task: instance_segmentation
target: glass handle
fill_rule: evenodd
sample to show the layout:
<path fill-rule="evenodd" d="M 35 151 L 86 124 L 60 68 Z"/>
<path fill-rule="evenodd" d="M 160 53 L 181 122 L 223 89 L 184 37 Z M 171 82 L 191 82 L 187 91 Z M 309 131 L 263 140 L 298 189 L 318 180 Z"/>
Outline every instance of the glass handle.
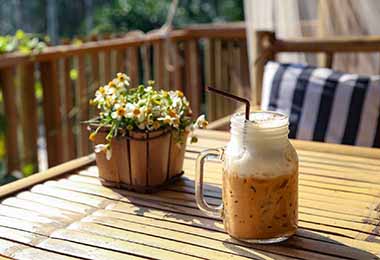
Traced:
<path fill-rule="evenodd" d="M 220 161 L 224 151 L 221 147 L 220 149 L 210 149 L 202 151 L 198 156 L 196 162 L 196 173 L 195 188 L 195 192 L 196 202 L 199 208 L 209 216 L 220 217 L 222 213 L 223 204 L 216 207 L 209 205 L 204 198 L 204 184 L 203 180 L 204 172 L 204 163 L 207 161 L 213 161 L 217 160 Z"/>

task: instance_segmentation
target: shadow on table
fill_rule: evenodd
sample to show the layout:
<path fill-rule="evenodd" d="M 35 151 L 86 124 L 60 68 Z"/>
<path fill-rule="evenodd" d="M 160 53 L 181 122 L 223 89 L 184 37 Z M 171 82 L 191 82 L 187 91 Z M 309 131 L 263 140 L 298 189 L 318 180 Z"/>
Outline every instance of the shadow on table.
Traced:
<path fill-rule="evenodd" d="M 226 239 L 223 243 L 225 247 L 233 251 L 237 254 L 246 256 L 247 257 L 258 258 L 256 250 L 261 250 L 258 252 L 274 259 L 282 259 L 283 256 L 306 259 L 319 259 L 327 257 L 336 258 L 365 260 L 376 259 L 380 259 L 377 255 L 359 248 L 360 244 L 357 247 L 348 245 L 327 237 L 308 230 L 300 229 L 297 234 L 286 241 L 275 244 L 251 244 L 243 242 L 230 238 Z"/>
<path fill-rule="evenodd" d="M 224 231 L 221 218 L 208 216 L 197 208 L 194 191 L 195 192 L 194 182 L 191 178 L 183 177 L 176 182 L 170 185 L 160 192 L 148 194 L 137 193 L 116 188 L 111 189 L 124 197 L 120 200 L 127 199 L 129 203 L 133 204 L 135 209 L 133 210 L 134 214 L 142 216 L 149 216 L 154 217 L 156 216 L 165 220 L 179 222 L 185 224 L 204 228 L 216 231 Z M 206 200 L 212 205 L 215 206 L 221 204 L 221 189 L 219 186 L 205 183 L 204 187 Z"/>
<path fill-rule="evenodd" d="M 352 245 L 348 245 L 317 233 L 310 230 L 300 229 L 296 235 L 284 242 L 270 245 L 250 244 L 242 242 L 229 238 L 221 241 L 225 247 L 236 254 L 256 259 L 281 259 L 285 256 L 292 258 L 312 259 L 329 258 L 360 259 L 360 260 L 373 259 L 380 259 L 374 254 L 365 250 L 359 240 L 352 240 Z M 224 232 L 224 228 L 221 218 L 208 216 L 199 210 L 195 203 L 194 186 L 194 180 L 184 177 L 161 192 L 147 195 L 133 193 L 123 194 L 132 204 L 136 206 L 134 213 L 141 216 L 157 217 L 164 220 L 196 227 L 199 227 L 213 231 Z M 205 183 L 204 187 L 206 200 L 212 205 L 218 205 L 221 201 L 221 186 Z M 375 237 L 369 238 L 368 242 L 380 242 Z"/>
<path fill-rule="evenodd" d="M 182 177 L 179 181 L 172 185 L 167 188 L 167 191 L 169 191 L 176 195 L 176 205 L 172 207 L 173 211 L 166 214 L 166 217 L 175 219 L 190 225 L 204 228 L 215 231 L 224 231 L 222 220 L 220 217 L 216 217 L 208 216 L 197 207 L 195 199 L 195 181 L 186 177 Z M 220 186 L 206 183 L 204 185 L 204 195 L 206 200 L 211 206 L 215 206 L 220 205 L 221 201 L 222 192 Z"/>

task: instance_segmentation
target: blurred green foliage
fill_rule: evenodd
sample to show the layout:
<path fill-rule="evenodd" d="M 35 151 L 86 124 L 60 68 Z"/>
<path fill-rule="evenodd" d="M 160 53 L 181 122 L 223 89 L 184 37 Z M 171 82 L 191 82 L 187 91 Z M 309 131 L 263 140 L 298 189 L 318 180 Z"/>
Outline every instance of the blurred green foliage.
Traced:
<path fill-rule="evenodd" d="M 146 32 L 160 27 L 165 23 L 171 0 L 163 0 L 159 1 L 153 0 L 111 0 L 95 9 L 94 20 L 94 28 L 92 33 L 126 32 L 132 30 L 140 30 Z M 206 23 L 228 21 L 238 21 L 244 19 L 243 8 L 243 0 L 179 0 L 178 9 L 173 21 L 175 27 L 182 27 L 189 24 L 200 23 Z"/>
<path fill-rule="evenodd" d="M 15 51 L 19 51 L 24 54 L 29 54 L 33 52 L 40 52 L 46 45 L 45 41 L 48 41 L 46 37 L 44 42 L 43 40 L 40 40 L 40 38 L 34 35 L 25 32 L 21 30 L 17 30 L 15 34 L 16 35 L 12 35 L 0 36 L 0 54 L 5 53 L 13 52 Z"/>
<path fill-rule="evenodd" d="M 84 36 L 95 33 L 111 33 L 126 32 L 132 30 L 140 30 L 146 32 L 160 27 L 165 23 L 171 1 L 172 0 L 62 0 L 51 0 L 55 4 L 57 29 L 60 38 L 73 38 L 76 36 Z M 176 15 L 173 22 L 176 27 L 182 27 L 190 24 L 201 23 L 240 21 L 244 19 L 243 4 L 243 0 L 178 0 L 178 7 Z M 14 34 L 17 29 L 22 29 L 27 32 L 32 32 L 46 35 L 49 24 L 47 17 L 47 0 L 0 0 L 0 30 L 1 34 Z"/>

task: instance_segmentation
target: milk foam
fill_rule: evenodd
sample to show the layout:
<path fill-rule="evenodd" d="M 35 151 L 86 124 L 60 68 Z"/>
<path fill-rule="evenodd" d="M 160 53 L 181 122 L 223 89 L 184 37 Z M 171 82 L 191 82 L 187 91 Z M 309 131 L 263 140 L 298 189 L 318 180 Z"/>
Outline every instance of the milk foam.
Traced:
<path fill-rule="evenodd" d="M 296 152 L 288 140 L 287 134 L 288 130 L 288 118 L 284 115 L 278 113 L 268 112 L 254 112 L 250 114 L 250 121 L 244 125 L 244 119 L 243 115 L 235 115 L 231 121 L 231 139 L 226 151 L 226 158 L 224 168 L 232 174 L 237 174 L 243 177 L 272 178 L 277 176 L 288 175 L 297 171 L 298 165 L 298 160 Z"/>
<path fill-rule="evenodd" d="M 254 152 L 248 150 L 244 151 L 241 155 L 226 155 L 230 158 L 225 161 L 225 169 L 232 174 L 236 174 L 242 177 L 271 178 L 284 175 L 288 175 L 293 173 L 297 170 L 298 164 L 298 160 L 293 148 L 290 146 L 286 147 L 283 152 L 277 153 L 272 155 L 267 153 L 262 154 Z"/>

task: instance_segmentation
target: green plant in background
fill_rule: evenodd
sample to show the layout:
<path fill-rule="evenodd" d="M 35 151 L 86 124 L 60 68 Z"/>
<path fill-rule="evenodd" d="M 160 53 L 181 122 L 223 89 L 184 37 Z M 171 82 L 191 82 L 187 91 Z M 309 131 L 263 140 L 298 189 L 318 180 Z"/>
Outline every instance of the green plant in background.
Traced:
<path fill-rule="evenodd" d="M 46 42 L 48 42 L 48 37 L 42 40 L 35 35 L 26 33 L 21 30 L 17 30 L 15 35 L 0 36 L 0 54 L 13 52 L 18 51 L 24 54 L 38 53 L 42 51 L 46 46 Z"/>
<path fill-rule="evenodd" d="M 127 32 L 133 30 L 140 30 L 144 32 L 160 28 L 166 21 L 167 15 L 171 0 L 111 0 L 97 5 L 93 16 L 94 26 L 92 33 L 100 33 Z M 226 22 L 231 21 L 240 21 L 244 20 L 243 5 L 243 0 L 179 0 L 178 8 L 173 22 L 175 27 L 183 27 L 190 24 L 199 23 Z M 82 34 L 87 33 L 85 27 L 84 21 L 81 27 Z"/>

